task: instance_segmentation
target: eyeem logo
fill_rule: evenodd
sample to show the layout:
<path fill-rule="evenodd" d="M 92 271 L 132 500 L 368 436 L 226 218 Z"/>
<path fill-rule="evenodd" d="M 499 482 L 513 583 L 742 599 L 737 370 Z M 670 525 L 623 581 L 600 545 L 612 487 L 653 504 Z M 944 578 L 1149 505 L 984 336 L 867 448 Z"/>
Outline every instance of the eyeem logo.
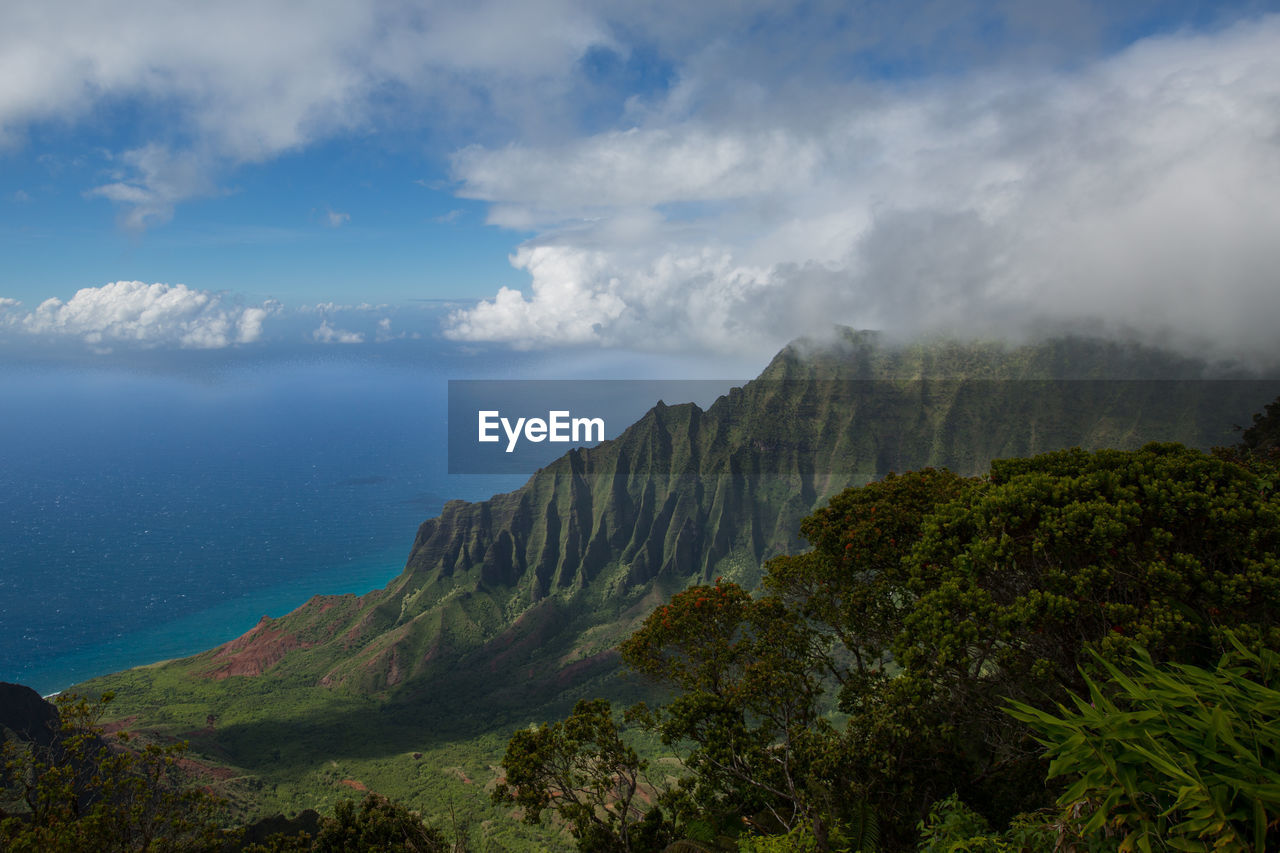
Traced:
<path fill-rule="evenodd" d="M 561 443 L 587 443 L 604 441 L 605 425 L 603 418 L 573 418 L 568 410 L 549 410 L 547 419 L 537 418 L 517 418 L 514 424 L 507 418 L 501 416 L 499 410 L 482 410 L 478 413 L 478 441 L 484 443 L 500 442 L 501 437 L 498 433 L 499 426 L 507 438 L 506 453 L 513 452 L 522 435 L 525 440 L 535 443 L 546 441 Z"/>
<path fill-rule="evenodd" d="M 448 473 L 453 474 L 531 474 L 572 452 L 574 463 L 599 474 L 620 458 L 608 448 L 601 449 L 656 406 L 696 403 L 705 409 L 728 390 L 743 383 L 726 380 L 516 380 L 480 379 L 448 381 Z M 649 467 L 655 457 L 647 453 L 642 464 Z"/>

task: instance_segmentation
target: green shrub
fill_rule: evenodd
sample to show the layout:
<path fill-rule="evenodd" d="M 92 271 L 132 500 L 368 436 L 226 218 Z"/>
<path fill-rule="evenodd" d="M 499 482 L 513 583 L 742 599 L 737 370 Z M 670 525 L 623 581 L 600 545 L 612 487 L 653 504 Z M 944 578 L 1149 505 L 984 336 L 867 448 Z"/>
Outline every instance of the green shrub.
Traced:
<path fill-rule="evenodd" d="M 1280 655 L 1268 649 L 1249 649 L 1233 635 L 1227 635 L 1232 647 L 1214 669 L 1182 664 L 1156 665 L 1144 648 L 1133 647 L 1132 674 L 1099 658 L 1109 677 L 1103 683 L 1087 677 L 1088 697 L 1072 696 L 1073 708 L 1060 707 L 1056 714 L 1013 702 L 1008 713 L 1032 727 L 1052 760 L 1048 775 L 1075 780 L 1057 802 L 1085 840 L 1098 841 L 1110 833 L 1120 850 L 1259 851 L 1280 849 Z"/>

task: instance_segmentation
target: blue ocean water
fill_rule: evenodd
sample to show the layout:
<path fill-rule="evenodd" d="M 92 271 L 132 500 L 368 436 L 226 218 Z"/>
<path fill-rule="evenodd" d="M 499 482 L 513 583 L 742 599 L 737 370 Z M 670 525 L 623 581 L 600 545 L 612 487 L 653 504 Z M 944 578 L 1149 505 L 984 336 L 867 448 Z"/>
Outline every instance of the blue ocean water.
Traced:
<path fill-rule="evenodd" d="M 7 365 L 0 368 L 0 680 L 25 683 L 46 694 L 102 673 L 199 651 L 248 631 L 262 615 L 281 615 L 318 593 L 364 592 L 384 585 L 402 570 L 418 525 L 451 498 L 478 500 L 519 486 L 524 477 L 450 477 L 444 459 L 446 377 L 429 366 L 348 361 L 279 361 L 186 371 Z"/>

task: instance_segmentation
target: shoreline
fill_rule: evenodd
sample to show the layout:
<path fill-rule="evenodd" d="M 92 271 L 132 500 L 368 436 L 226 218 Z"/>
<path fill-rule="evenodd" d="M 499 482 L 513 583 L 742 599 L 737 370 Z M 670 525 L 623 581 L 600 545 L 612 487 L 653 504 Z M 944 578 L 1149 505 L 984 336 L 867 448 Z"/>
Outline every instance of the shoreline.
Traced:
<path fill-rule="evenodd" d="M 349 564 L 327 567 L 303 580 L 293 580 L 227 600 L 212 607 L 165 622 L 146 626 L 108 641 L 76 650 L 0 678 L 29 686 L 48 700 L 93 678 L 138 668 L 159 666 L 167 662 L 201 653 L 235 639 L 254 627 L 264 615 L 275 618 L 292 611 L 317 595 L 365 594 L 389 584 L 403 569 L 403 556 L 393 565 L 388 555 L 370 556 L 356 568 Z"/>

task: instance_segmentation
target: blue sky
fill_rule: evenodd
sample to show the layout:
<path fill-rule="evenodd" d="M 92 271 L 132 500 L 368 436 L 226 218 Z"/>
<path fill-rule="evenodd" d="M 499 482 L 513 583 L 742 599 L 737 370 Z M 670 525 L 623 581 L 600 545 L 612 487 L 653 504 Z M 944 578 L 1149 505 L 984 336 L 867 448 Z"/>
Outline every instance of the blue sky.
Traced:
<path fill-rule="evenodd" d="M 274 348 L 403 346 L 405 341 L 526 352 L 562 349 L 692 353 L 756 364 L 789 339 L 840 323 L 904 334 L 938 333 L 1014 337 L 1053 326 L 1103 330 L 1230 355 L 1271 356 L 1280 300 L 1280 20 L 1277 3 L 1034 2 L 586 3 L 557 0 L 476 3 L 364 2 L 89 3 L 5 3 L 0 19 L 0 350 L 31 355 L 55 350 L 91 360 L 133 351 L 206 350 L 244 355 Z"/>

